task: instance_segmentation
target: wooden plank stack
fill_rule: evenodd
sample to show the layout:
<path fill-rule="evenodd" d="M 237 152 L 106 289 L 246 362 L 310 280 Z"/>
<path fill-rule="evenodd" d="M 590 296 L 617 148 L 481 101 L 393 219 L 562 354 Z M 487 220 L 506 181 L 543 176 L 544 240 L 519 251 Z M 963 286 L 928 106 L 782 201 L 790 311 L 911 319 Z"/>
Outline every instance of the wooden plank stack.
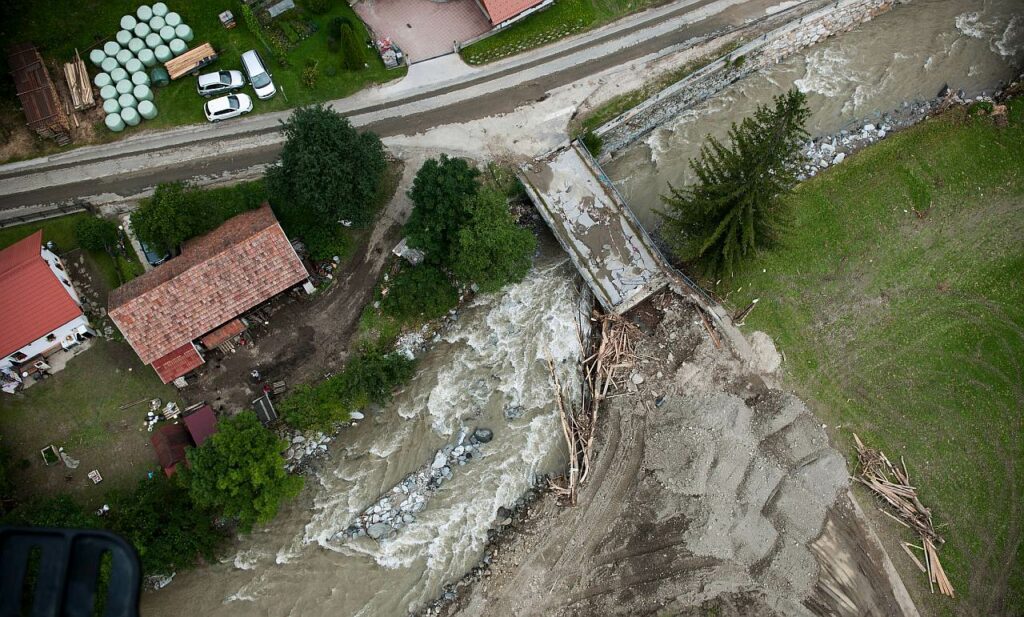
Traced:
<path fill-rule="evenodd" d="M 901 459 L 901 466 L 895 466 L 881 451 L 866 447 L 858 436 L 854 434 L 860 470 L 856 480 L 874 492 L 893 512 L 881 509 L 883 513 L 919 535 L 921 539 L 921 546 L 902 541 L 903 548 L 921 571 L 927 575 L 932 592 L 938 587 L 940 593 L 955 598 L 955 592 L 938 558 L 937 547 L 944 543 L 944 539 L 935 531 L 930 510 L 923 505 L 918 498 L 916 488 L 911 485 L 905 462 Z M 911 549 L 915 549 L 924 554 L 924 564 L 920 561 Z"/>
<path fill-rule="evenodd" d="M 207 42 L 200 45 L 186 52 L 179 56 L 168 61 L 164 64 L 170 79 L 173 80 L 197 71 L 217 59 L 218 55 L 215 51 L 211 44 Z"/>
<path fill-rule="evenodd" d="M 75 58 L 72 62 L 64 64 L 63 68 L 72 101 L 72 105 L 76 111 L 92 108 L 96 104 L 87 68 L 76 48 Z"/>

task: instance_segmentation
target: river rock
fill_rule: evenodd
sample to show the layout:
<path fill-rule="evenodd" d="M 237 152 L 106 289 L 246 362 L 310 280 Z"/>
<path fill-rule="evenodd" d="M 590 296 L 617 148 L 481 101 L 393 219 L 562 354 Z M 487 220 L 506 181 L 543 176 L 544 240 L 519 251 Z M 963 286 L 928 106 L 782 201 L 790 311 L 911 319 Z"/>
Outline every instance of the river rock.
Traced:
<path fill-rule="evenodd" d="M 377 540 L 388 534 L 391 530 L 387 524 L 377 522 L 369 526 L 366 533 L 373 539 Z"/>
<path fill-rule="evenodd" d="M 447 461 L 447 457 L 443 451 L 436 452 L 436 454 L 431 466 L 432 469 L 436 470 L 440 469 L 445 466 Z"/>
<path fill-rule="evenodd" d="M 301 435 L 297 435 L 292 439 L 292 443 L 297 444 L 302 443 L 306 441 L 305 437 Z"/>
<path fill-rule="evenodd" d="M 351 420 L 361 420 L 365 418 L 364 414 L 358 411 L 352 411 L 354 412 L 350 412 L 349 416 Z"/>
<path fill-rule="evenodd" d="M 846 155 L 844 152 L 840 152 L 835 156 L 832 163 L 835 164 L 839 164 L 845 159 Z"/>
<path fill-rule="evenodd" d="M 472 436 L 475 441 L 479 443 L 486 443 L 490 442 L 493 438 L 493 431 L 489 429 L 485 428 L 477 428 L 474 432 Z"/>
<path fill-rule="evenodd" d="M 644 376 L 639 373 L 634 373 L 630 376 L 632 383 L 638 385 L 644 383 Z"/>

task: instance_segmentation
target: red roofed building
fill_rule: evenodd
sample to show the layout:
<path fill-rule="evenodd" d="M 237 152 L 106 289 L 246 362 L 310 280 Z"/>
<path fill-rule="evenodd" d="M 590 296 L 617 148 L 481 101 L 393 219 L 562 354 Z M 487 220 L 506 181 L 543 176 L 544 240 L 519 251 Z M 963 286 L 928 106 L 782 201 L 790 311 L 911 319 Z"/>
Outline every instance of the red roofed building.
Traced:
<path fill-rule="evenodd" d="M 116 289 L 110 295 L 108 313 L 143 362 L 152 365 L 164 383 L 168 383 L 200 366 L 204 361 L 194 341 L 212 333 L 272 297 L 307 280 L 308 274 L 268 205 L 235 216 L 210 233 L 190 240 L 183 246 L 181 255 Z"/>
<path fill-rule="evenodd" d="M 42 245 L 42 230 L 0 251 L 0 370 L 17 374 L 23 369 L 23 365 L 46 356 L 58 350 L 70 348 L 94 334 L 81 308 L 79 299 L 71 284 L 64 265 L 56 255 Z"/>
<path fill-rule="evenodd" d="M 552 5 L 553 0 L 478 0 L 478 4 L 495 28 L 504 27 L 535 12 Z"/>

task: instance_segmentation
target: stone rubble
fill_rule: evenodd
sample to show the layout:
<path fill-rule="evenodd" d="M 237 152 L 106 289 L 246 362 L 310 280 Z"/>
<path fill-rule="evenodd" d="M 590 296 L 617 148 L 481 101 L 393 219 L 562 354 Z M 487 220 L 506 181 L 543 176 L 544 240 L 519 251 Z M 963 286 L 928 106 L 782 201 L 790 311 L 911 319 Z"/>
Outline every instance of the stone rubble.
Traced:
<path fill-rule="evenodd" d="M 405 477 L 401 482 L 363 511 L 350 526 L 338 535 L 343 538 L 355 538 L 366 536 L 378 541 L 393 538 L 402 527 L 415 522 L 415 515 L 424 509 L 427 501 L 440 487 L 444 482 L 452 478 L 454 467 L 464 465 L 473 459 L 483 457 L 480 445 L 492 441 L 493 431 L 480 427 L 471 433 L 463 427 L 453 443 L 445 446 L 436 452 L 431 462 Z"/>
<path fill-rule="evenodd" d="M 288 431 L 280 435 L 290 444 L 283 454 L 285 470 L 291 473 L 301 470 L 304 464 L 313 459 L 320 458 L 326 455 L 328 451 L 328 444 L 334 441 L 332 437 L 318 431 L 293 432 Z"/>

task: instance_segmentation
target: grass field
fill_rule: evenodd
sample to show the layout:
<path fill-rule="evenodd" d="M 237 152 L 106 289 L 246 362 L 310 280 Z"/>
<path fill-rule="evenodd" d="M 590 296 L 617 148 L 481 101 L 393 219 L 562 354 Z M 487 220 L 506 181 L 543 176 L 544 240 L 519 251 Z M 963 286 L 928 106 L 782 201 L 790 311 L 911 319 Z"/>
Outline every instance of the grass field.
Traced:
<path fill-rule="evenodd" d="M 149 442 L 150 434 L 143 428 L 148 402 L 121 411 L 120 406 L 143 399 L 160 398 L 164 401 L 179 400 L 173 387 L 162 384 L 152 369 L 142 364 L 127 344 L 99 339 L 79 356 L 71 359 L 64 370 L 16 395 L 4 395 L 0 400 L 0 434 L 14 461 L 14 484 L 25 497 L 69 492 L 91 507 L 99 507 L 105 492 L 112 488 L 132 488 L 149 470 L 158 468 L 156 457 Z M 77 469 L 70 470 L 61 465 L 44 466 L 39 450 L 50 444 L 64 447 L 69 455 L 81 462 Z M 98 469 L 105 480 L 96 486 L 86 476 L 93 469 Z"/>
<path fill-rule="evenodd" d="M 572 34 L 600 26 L 630 13 L 663 3 L 663 0 L 557 0 L 550 7 L 511 25 L 507 29 L 465 48 L 459 53 L 467 63 L 475 65 L 488 63 L 538 47 Z"/>
<path fill-rule="evenodd" d="M 171 10 L 179 13 L 196 35 L 189 47 L 210 41 L 221 56 L 208 70 L 241 69 L 240 54 L 250 49 L 257 49 L 268 64 L 280 92 L 268 101 L 256 100 L 250 86 L 242 90 L 254 98 L 255 114 L 344 97 L 370 84 L 398 78 L 405 74 L 405 68 L 388 71 L 373 50 L 363 47 L 367 67 L 359 71 L 343 71 L 341 54 L 328 50 L 326 31 L 328 22 L 336 16 L 350 16 L 358 26 L 357 36 L 362 40 L 368 38 L 365 29 L 346 2 L 335 0 L 326 14 L 309 16 L 319 27 L 318 31 L 300 43 L 287 54 L 288 66 L 280 66 L 244 23 L 238 1 L 208 0 L 176 0 L 167 3 Z M 27 40 L 37 44 L 47 61 L 66 62 L 77 48 L 85 58 L 87 50 L 114 37 L 119 28 L 120 16 L 133 12 L 140 3 L 136 0 L 51 0 L 47 2 L 17 0 L 6 3 L 0 14 L 5 17 L 0 32 L 6 40 Z M 125 130 L 122 134 L 183 124 L 206 122 L 202 109 L 204 100 L 195 92 L 195 78 L 184 77 L 155 92 L 155 101 L 159 114 L 157 118 Z M 319 78 L 312 89 L 302 84 L 302 74 L 308 62 L 316 62 Z M 220 25 L 217 14 L 229 8 L 235 13 L 237 26 L 229 31 Z M 4 65 L 4 97 L 14 97 Z M 96 129 L 100 141 L 112 136 L 104 126 Z M 87 61 L 92 77 L 98 71 Z"/>
<path fill-rule="evenodd" d="M 57 254 L 65 256 L 69 253 L 80 249 L 74 233 L 75 224 L 83 218 L 93 216 L 83 212 L 16 226 L 0 228 L 0 250 L 42 229 L 43 233 L 43 242 L 52 241 L 57 245 Z M 134 253 L 130 251 L 127 258 L 122 257 L 119 263 L 105 252 L 84 251 L 91 263 L 102 276 L 108 287 L 112 289 L 142 273 L 142 267 Z"/>
<path fill-rule="evenodd" d="M 960 597 L 953 601 L 928 594 L 927 582 L 892 539 L 904 531 L 883 516 L 878 525 L 890 539 L 889 552 L 925 615 L 1018 615 L 1024 613 L 1024 562 L 1021 551 L 1024 508 L 1024 99 L 1011 104 L 1011 127 L 997 129 L 990 118 L 951 113 L 891 137 L 800 186 L 791 200 L 796 215 L 783 247 L 760 255 L 745 269 L 716 288 L 735 309 L 760 298 L 744 329 L 768 331 L 785 356 L 786 381 L 807 399 L 852 461 L 852 432 L 895 459 L 904 456 L 913 480 L 947 540 L 940 556 Z"/>

